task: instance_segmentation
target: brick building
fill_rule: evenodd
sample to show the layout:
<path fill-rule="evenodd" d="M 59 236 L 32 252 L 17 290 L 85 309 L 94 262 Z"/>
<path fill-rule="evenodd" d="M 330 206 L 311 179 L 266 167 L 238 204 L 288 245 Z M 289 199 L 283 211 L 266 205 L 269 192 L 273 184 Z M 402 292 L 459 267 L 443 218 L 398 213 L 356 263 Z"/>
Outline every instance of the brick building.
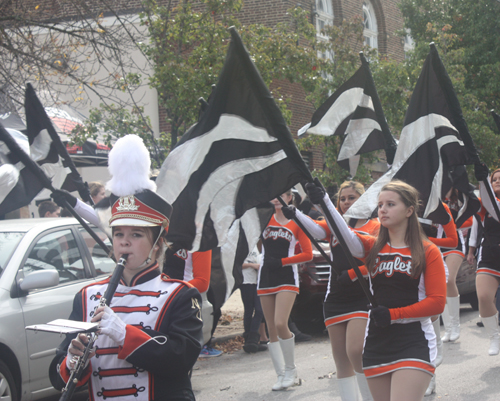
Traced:
<path fill-rule="evenodd" d="M 398 5 L 398 0 L 303 0 L 299 1 L 279 0 L 244 0 L 244 6 L 238 17 L 242 24 L 251 24 L 260 23 L 270 26 L 287 20 L 287 10 L 297 5 L 310 11 L 310 20 L 316 27 L 319 33 L 324 25 L 331 24 L 340 25 L 344 19 L 351 19 L 356 16 L 363 16 L 365 23 L 365 43 L 377 49 L 382 54 L 396 60 L 404 60 L 405 50 L 409 44 L 404 41 L 396 33 L 403 28 L 403 20 Z M 298 129 L 309 122 L 314 110 L 310 104 L 305 102 L 305 93 L 299 84 L 280 82 L 280 86 L 287 95 L 291 97 L 290 108 L 292 112 L 291 131 L 295 135 Z M 323 154 L 321 149 L 314 149 L 310 152 L 302 154 L 312 169 L 321 169 L 323 165 Z M 165 121 L 165 113 L 160 108 L 160 131 L 168 131 L 168 127 Z M 385 168 L 381 164 L 380 168 Z M 373 166 L 376 171 L 377 166 Z"/>

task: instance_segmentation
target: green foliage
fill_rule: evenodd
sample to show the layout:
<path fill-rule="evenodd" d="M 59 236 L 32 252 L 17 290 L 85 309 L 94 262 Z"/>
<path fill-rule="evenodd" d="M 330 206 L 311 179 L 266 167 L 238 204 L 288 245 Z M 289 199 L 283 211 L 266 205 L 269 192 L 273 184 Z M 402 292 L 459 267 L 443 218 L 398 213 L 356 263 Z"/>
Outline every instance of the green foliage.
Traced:
<path fill-rule="evenodd" d="M 496 128 L 489 112 L 492 109 L 500 110 L 500 48 L 497 41 L 500 36 L 500 2 L 487 0 L 466 1 L 458 0 L 402 0 L 401 5 L 406 27 L 410 29 L 417 46 L 410 62 L 418 64 L 424 59 L 428 52 L 428 42 L 435 42 L 441 57 L 455 88 L 464 116 L 481 159 L 489 166 L 497 166 L 500 153 L 498 137 L 494 133 Z"/>

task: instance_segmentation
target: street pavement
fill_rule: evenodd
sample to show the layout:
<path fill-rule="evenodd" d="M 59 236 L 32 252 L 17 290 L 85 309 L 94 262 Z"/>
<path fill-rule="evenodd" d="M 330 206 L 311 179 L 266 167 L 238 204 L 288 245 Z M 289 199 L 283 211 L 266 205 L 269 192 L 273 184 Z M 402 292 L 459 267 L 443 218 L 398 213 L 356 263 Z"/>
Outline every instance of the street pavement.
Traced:
<path fill-rule="evenodd" d="M 301 384 L 285 391 L 275 392 L 270 391 L 276 377 L 267 351 L 254 354 L 246 354 L 243 350 L 213 358 L 199 359 L 193 371 L 192 382 L 197 401 L 220 400 L 294 400 L 333 401 L 340 400 L 335 378 L 335 369 L 328 337 L 323 334 L 317 334 L 312 341 L 296 344 L 296 363 L 301 380 Z M 456 343 L 445 343 L 444 363 L 437 369 L 437 392 L 431 396 L 425 397 L 425 401 L 443 400 L 450 401 L 500 401 L 500 356 L 489 356 L 487 352 L 489 343 L 484 329 L 477 326 L 478 312 L 463 304 L 461 311 L 461 337 Z"/>

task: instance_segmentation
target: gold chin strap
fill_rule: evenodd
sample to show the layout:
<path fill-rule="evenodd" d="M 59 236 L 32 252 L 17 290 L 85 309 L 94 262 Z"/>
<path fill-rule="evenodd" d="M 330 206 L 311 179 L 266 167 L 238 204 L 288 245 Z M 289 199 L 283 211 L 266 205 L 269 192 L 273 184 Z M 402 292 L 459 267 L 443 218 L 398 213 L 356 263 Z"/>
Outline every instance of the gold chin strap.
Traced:
<path fill-rule="evenodd" d="M 146 267 L 151 261 L 154 248 L 161 236 L 164 230 L 164 227 L 162 226 L 159 234 L 157 238 L 153 244 L 151 249 L 146 260 L 139 266 L 139 268 Z"/>

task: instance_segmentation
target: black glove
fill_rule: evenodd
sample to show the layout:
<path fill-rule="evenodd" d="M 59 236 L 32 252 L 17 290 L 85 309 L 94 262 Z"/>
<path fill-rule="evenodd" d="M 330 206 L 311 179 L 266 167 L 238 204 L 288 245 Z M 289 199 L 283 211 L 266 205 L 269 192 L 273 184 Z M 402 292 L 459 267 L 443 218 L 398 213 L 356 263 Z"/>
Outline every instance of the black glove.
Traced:
<path fill-rule="evenodd" d="M 61 207 L 66 207 L 66 202 L 72 207 L 74 208 L 76 206 L 77 202 L 77 198 L 72 195 L 68 192 L 64 190 L 57 190 L 57 189 L 52 192 L 50 196 L 57 205 Z"/>
<path fill-rule="evenodd" d="M 474 164 L 474 170 L 476 179 L 480 182 L 487 179 L 489 174 L 489 170 L 485 163 L 480 163 Z"/>
<path fill-rule="evenodd" d="M 369 306 L 370 312 L 370 317 L 374 322 L 376 326 L 384 328 L 384 327 L 388 327 L 391 323 L 391 317 L 390 312 L 388 308 L 384 306 L 382 306 L 372 307 L 371 305 Z"/>
<path fill-rule="evenodd" d="M 343 285 L 349 285 L 353 283 L 349 275 L 348 270 L 343 270 L 340 275 L 337 276 L 337 281 Z"/>
<path fill-rule="evenodd" d="M 283 215 L 289 220 L 291 220 L 295 218 L 296 214 L 296 210 L 295 206 L 291 205 L 284 207 L 283 205 L 282 209 Z"/>
<path fill-rule="evenodd" d="M 264 259 L 264 266 L 271 269 L 280 268 L 282 267 L 282 260 L 281 258 L 277 258 L 270 256 L 266 256 Z"/>
<path fill-rule="evenodd" d="M 319 181 L 319 180 L 315 179 L 315 183 L 307 183 L 305 186 L 306 191 L 310 199 L 313 204 L 320 204 L 323 199 L 325 194 L 325 190 Z"/>

